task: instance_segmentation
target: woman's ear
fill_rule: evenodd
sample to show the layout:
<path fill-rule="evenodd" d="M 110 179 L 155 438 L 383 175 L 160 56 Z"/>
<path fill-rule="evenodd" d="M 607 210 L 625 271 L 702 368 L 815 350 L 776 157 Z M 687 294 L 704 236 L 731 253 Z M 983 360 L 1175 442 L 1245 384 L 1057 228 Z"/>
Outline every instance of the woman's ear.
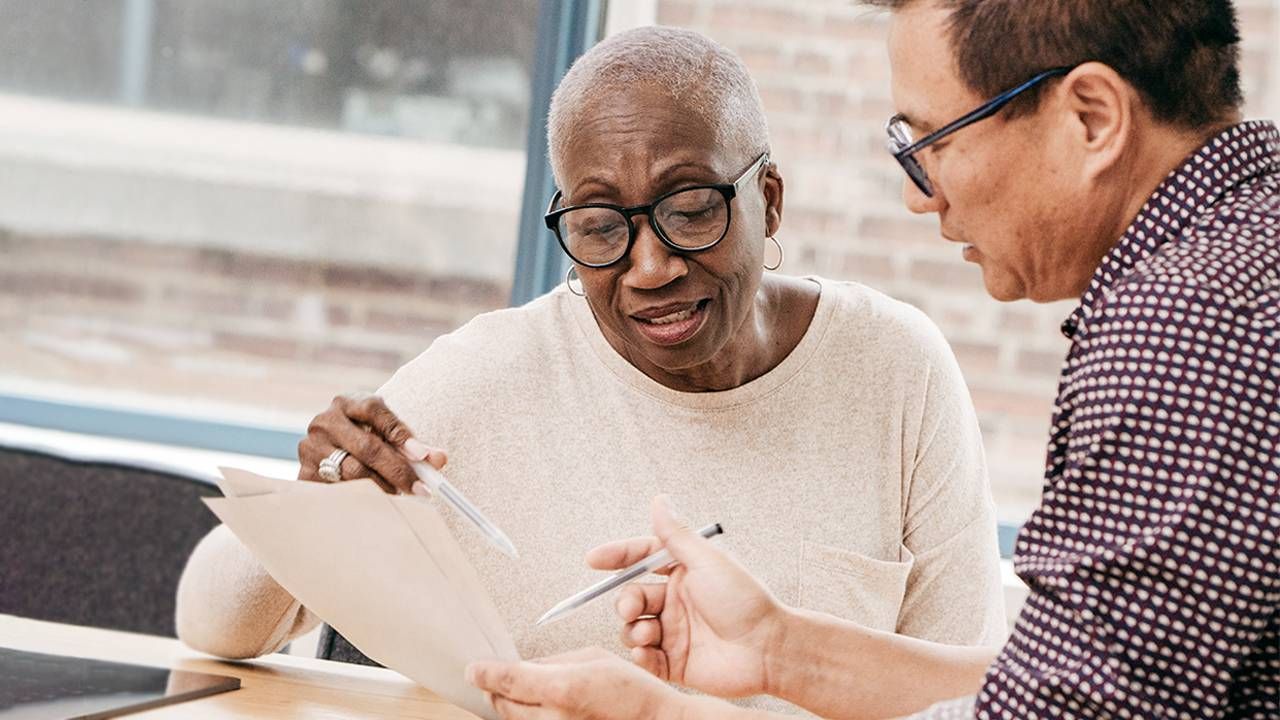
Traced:
<path fill-rule="evenodd" d="M 773 237 L 781 227 L 784 195 L 784 182 L 776 163 L 771 162 L 767 165 L 763 185 L 765 204 L 765 237 Z"/>

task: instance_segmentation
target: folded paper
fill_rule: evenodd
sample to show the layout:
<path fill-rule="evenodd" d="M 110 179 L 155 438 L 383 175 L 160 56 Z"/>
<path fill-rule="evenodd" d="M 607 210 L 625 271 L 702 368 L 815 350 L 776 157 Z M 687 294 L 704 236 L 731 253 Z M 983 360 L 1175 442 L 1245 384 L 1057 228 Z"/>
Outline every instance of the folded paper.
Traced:
<path fill-rule="evenodd" d="M 507 629 L 477 575 L 430 500 L 412 496 L 389 496 L 369 480 L 324 484 L 273 479 L 225 467 L 220 485 L 226 497 L 204 500 L 212 510 L 249 549 L 278 583 L 370 658 L 414 680 L 454 704 L 484 718 L 497 718 L 483 693 L 464 682 L 464 667 L 473 660 L 520 658 Z"/>

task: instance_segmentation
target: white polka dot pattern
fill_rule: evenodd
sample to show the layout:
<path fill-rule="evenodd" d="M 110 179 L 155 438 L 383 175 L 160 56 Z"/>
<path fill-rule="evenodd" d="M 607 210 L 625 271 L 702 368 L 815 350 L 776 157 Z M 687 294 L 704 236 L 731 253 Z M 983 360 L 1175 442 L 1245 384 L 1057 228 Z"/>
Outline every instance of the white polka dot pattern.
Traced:
<path fill-rule="evenodd" d="M 1212 139 L 1164 182 L 1099 268 L 1080 305 L 1062 328 L 1072 341 L 1055 406 L 1042 504 L 1018 536 L 1015 568 L 1032 590 L 1012 636 L 990 671 L 972 713 L 979 718 L 1280 718 L 1280 367 L 1280 132 L 1271 123 L 1255 122 L 1234 126 Z"/>

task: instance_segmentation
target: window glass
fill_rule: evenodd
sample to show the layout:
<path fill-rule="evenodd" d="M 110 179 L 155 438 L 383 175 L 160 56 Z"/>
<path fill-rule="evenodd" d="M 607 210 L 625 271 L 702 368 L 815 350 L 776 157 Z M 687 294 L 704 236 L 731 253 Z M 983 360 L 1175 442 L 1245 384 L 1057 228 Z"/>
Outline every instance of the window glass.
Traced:
<path fill-rule="evenodd" d="M 394 369 L 473 315 L 508 303 L 522 191 L 537 6 L 536 0 L 0 0 L 0 339 L 0 390 L 122 402 L 177 412 L 211 413 L 243 420 L 285 420 L 292 426 L 321 410 L 338 391 L 376 388 Z"/>

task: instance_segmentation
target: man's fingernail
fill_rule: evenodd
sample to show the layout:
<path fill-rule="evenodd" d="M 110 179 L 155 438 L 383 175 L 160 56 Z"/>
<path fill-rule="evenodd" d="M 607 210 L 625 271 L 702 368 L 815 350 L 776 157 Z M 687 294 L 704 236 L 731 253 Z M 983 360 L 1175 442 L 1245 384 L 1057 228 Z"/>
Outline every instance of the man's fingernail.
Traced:
<path fill-rule="evenodd" d="M 422 481 L 415 481 L 411 487 L 412 494 L 427 498 L 431 497 L 431 493 L 427 486 Z"/>
<path fill-rule="evenodd" d="M 416 459 L 425 461 L 430 453 L 430 449 L 423 443 L 415 438 L 409 438 L 402 446 Z"/>

